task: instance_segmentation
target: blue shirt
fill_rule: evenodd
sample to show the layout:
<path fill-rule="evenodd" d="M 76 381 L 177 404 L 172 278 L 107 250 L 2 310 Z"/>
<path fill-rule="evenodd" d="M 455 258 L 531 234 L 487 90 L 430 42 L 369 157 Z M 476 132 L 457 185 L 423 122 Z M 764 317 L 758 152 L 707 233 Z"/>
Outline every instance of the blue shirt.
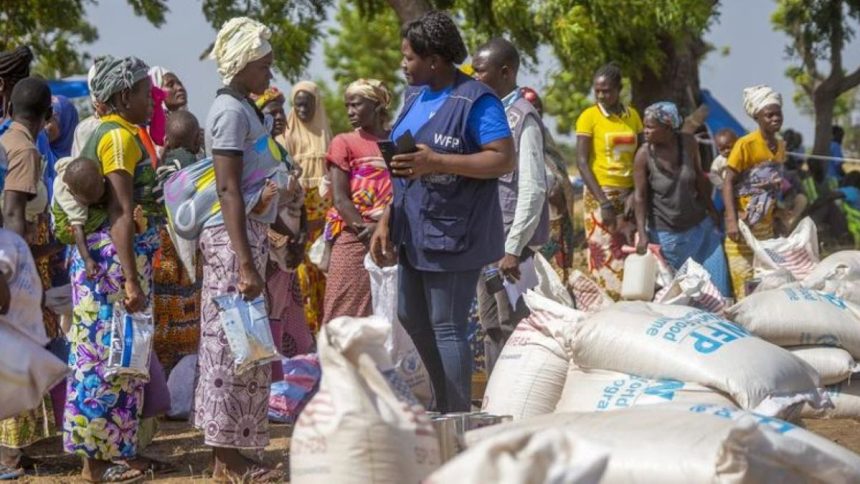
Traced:
<path fill-rule="evenodd" d="M 845 197 L 845 202 L 852 206 L 854 208 L 860 210 L 860 189 L 853 186 L 846 186 L 841 188 L 840 186 L 839 191 L 843 193 Z"/>
<path fill-rule="evenodd" d="M 482 146 L 496 140 L 512 136 L 503 105 L 497 97 L 489 95 L 483 95 L 477 100 L 469 113 L 468 124 L 468 135 L 478 142 L 476 143 Z M 428 87 L 423 88 L 421 93 L 404 117 L 391 134 L 391 139 L 396 140 L 408 130 L 412 133 L 413 137 L 442 106 L 453 90 L 453 85 L 438 91 L 431 91 Z"/>
<path fill-rule="evenodd" d="M 831 141 L 830 146 L 830 157 L 839 158 L 839 160 L 829 160 L 827 167 L 827 172 L 826 176 L 829 178 L 841 179 L 841 175 L 839 172 L 839 168 L 844 162 L 840 159 L 844 158 L 842 147 L 840 144 L 835 141 Z"/>

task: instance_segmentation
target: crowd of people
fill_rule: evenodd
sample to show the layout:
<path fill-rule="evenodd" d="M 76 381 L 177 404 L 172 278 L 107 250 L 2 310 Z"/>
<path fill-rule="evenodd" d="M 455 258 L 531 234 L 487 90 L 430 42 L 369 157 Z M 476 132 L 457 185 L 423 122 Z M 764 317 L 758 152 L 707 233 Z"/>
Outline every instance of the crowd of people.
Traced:
<path fill-rule="evenodd" d="M 496 37 L 472 52 L 472 73 L 460 66 L 470 55 L 453 20 L 441 12 L 431 12 L 408 24 L 402 30 L 402 66 L 407 85 L 398 117 L 390 89 L 377 79 L 355 79 L 343 93 L 344 108 L 354 130 L 332 136 L 320 89 L 312 81 L 297 82 L 288 96 L 271 85 L 274 56 L 268 27 L 246 17 L 231 19 L 219 31 L 211 52 L 222 81 L 203 124 L 187 110 L 189 93 L 177 72 L 133 58 L 97 57 L 88 75 L 93 114 L 82 121 L 72 101 L 52 94 L 46 80 L 29 75 L 33 55 L 26 46 L 0 55 L 2 214 L 0 263 L 27 244 L 44 293 L 42 308 L 19 320 L 1 319 L 69 363 L 67 380 L 52 389 L 39 406 L 0 422 L 0 479 L 18 478 L 34 465 L 28 446 L 61 430 L 65 451 L 82 457 L 82 478 L 92 482 L 135 482 L 147 472 L 168 472 L 169 466 L 142 454 L 157 431 L 157 418 L 170 406 L 164 379 L 185 356 L 198 355 L 192 422 L 212 451 L 212 475 L 221 482 L 247 475 L 256 482 L 278 481 L 282 473 L 240 452 L 268 446 L 268 387 L 283 376 L 280 362 L 238 372 L 213 298 L 236 291 L 249 300 L 264 295 L 274 342 L 285 357 L 313 352 L 319 327 L 340 316 L 369 316 L 373 312 L 367 263 L 399 267 L 398 317 L 413 341 L 430 376 L 437 412 L 470 410 L 472 354 L 466 324 L 475 300 L 483 329 L 489 371 L 526 308 L 503 287 L 534 272 L 534 254 L 541 253 L 566 282 L 574 262 L 574 194 L 565 160 L 542 122 L 543 108 L 536 91 L 518 85 L 519 55 L 513 43 Z M 674 103 L 660 101 L 640 114 L 622 101 L 622 71 L 610 63 L 594 74 L 594 103 L 576 121 L 576 165 L 585 185 L 583 201 L 589 275 L 613 298 L 619 298 L 625 255 L 655 246 L 675 270 L 690 258 L 702 264 L 725 297 L 743 298 L 752 283 L 752 255 L 738 228 L 742 221 L 758 239 L 791 230 L 792 216 L 811 207 L 789 194 L 792 184 L 782 170 L 801 172 L 780 132 L 783 122 L 780 95 L 764 85 L 744 90 L 744 107 L 758 127 L 749 134 L 717 132 L 713 140 L 721 155 L 706 173 L 695 136 L 682 130 L 683 119 Z M 150 312 L 156 328 L 149 380 L 106 373 L 113 313 L 118 304 L 131 313 Z M 214 177 L 198 181 L 197 192 L 213 186 L 218 197 L 194 199 L 192 219 L 199 228 L 195 236 L 177 235 L 177 222 L 167 215 L 186 201 L 165 192 L 166 181 L 205 162 L 214 166 Z M 835 198 L 858 203 L 857 176 L 821 169 L 792 186 L 825 219 Z M 33 294 L 10 294 L 7 270 L 0 279 L 0 314 L 33 299 Z M 834 176 L 843 186 L 836 196 L 811 195 L 829 187 Z M 380 149 L 390 140 L 397 149 L 389 158 Z"/>

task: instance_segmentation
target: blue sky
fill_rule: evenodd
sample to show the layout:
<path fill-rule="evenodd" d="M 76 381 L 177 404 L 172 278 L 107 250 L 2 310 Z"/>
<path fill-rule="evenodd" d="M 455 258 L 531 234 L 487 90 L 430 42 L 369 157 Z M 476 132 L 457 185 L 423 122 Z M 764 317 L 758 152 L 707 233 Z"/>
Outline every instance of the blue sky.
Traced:
<path fill-rule="evenodd" d="M 761 83 L 769 84 L 784 94 L 786 125 L 802 131 L 807 145 L 812 145 L 812 119 L 801 114 L 791 101 L 794 85 L 783 75 L 788 63 L 785 52 L 787 37 L 771 28 L 770 17 L 776 3 L 768 0 L 723 0 L 719 20 L 705 38 L 719 49 L 706 58 L 700 69 L 701 86 L 708 89 L 748 128 L 753 122 L 743 113 L 741 92 L 744 87 Z M 203 18 L 200 0 L 171 0 L 166 24 L 158 30 L 142 18 L 135 17 L 125 1 L 109 0 L 88 7 L 87 17 L 98 29 L 100 38 L 86 49 L 93 55 L 110 54 L 118 56 L 136 55 L 151 65 L 162 65 L 176 71 L 189 89 L 190 108 L 202 121 L 220 83 L 213 60 L 198 60 L 200 54 L 213 40 L 216 32 Z M 546 73 L 554 67 L 551 56 L 544 55 L 535 72 L 527 74 L 521 84 L 541 88 L 547 84 Z M 328 79 L 330 75 L 322 60 L 322 44 L 316 46 L 306 77 Z M 845 64 L 850 68 L 860 64 L 860 51 L 856 43 L 846 50 Z M 277 86 L 287 89 L 290 85 L 283 79 L 276 79 Z M 719 53 L 721 47 L 728 47 L 729 54 L 724 56 Z"/>

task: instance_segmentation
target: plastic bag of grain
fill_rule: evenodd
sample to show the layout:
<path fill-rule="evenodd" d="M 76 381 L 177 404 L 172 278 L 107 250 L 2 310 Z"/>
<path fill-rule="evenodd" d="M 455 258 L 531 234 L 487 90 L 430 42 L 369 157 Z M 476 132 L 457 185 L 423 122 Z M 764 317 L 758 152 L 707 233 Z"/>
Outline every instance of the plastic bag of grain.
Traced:
<path fill-rule="evenodd" d="M 860 370 L 860 368 L 850 353 L 843 349 L 834 347 L 815 346 L 786 347 L 793 354 L 808 364 L 818 372 L 820 376 L 822 385 L 832 385 L 846 380 L 854 373 Z"/>
<path fill-rule="evenodd" d="M 800 415 L 802 418 L 847 419 L 860 420 L 860 379 L 856 380 L 847 380 L 831 385 L 826 386 L 825 388 L 833 405 L 831 407 L 815 409 L 808 405 L 803 408 Z"/>
<path fill-rule="evenodd" d="M 692 259 L 688 259 L 677 272 L 671 283 L 659 291 L 654 298 L 654 303 L 683 305 L 697 308 L 716 313 L 722 312 L 726 306 L 724 297 L 711 280 L 710 275 L 705 268 Z"/>
<path fill-rule="evenodd" d="M 568 282 L 574 297 L 576 308 L 581 311 L 588 313 L 596 312 L 613 304 L 611 297 L 594 281 L 585 274 L 578 270 L 574 270 L 569 277 Z"/>
<path fill-rule="evenodd" d="M 610 459 L 601 483 L 606 484 L 737 482 L 742 483 L 777 482 L 782 484 L 815 482 L 846 483 L 860 481 L 860 456 L 826 439 L 781 420 L 754 414 L 728 406 L 665 404 L 641 406 L 612 412 L 564 413 L 540 416 L 513 423 L 488 427 L 468 432 L 464 439 L 468 449 L 494 436 L 517 429 L 535 432 L 551 427 L 608 448 Z"/>
<path fill-rule="evenodd" d="M 531 313 L 528 317 L 519 323 L 502 350 L 488 382 L 481 410 L 496 415 L 510 415 L 516 420 L 521 418 L 553 412 L 561 394 L 569 365 L 569 350 L 567 343 L 573 325 L 585 316 L 581 312 L 556 303 L 531 291 L 524 296 Z"/>
<path fill-rule="evenodd" d="M 725 405 L 735 405 L 731 398 L 724 394 L 698 384 L 668 379 L 652 379 L 604 370 L 582 370 L 572 364 L 567 376 L 562 394 L 555 411 L 560 412 L 582 412 L 616 410 L 642 405 L 649 405 L 673 402 L 710 403 Z"/>
<path fill-rule="evenodd" d="M 827 400 L 819 388 L 819 377 L 813 369 L 785 350 L 752 335 L 745 329 L 712 313 L 688 307 L 639 302 L 619 302 L 608 309 L 587 318 L 574 326 L 571 346 L 573 363 L 585 369 L 603 369 L 638 375 L 648 378 L 672 379 L 699 384 L 722 391 L 744 408 L 752 409 L 771 416 L 786 415 L 802 402 L 807 401 L 817 407 Z"/>
<path fill-rule="evenodd" d="M 504 433 L 479 443 L 447 463 L 428 478 L 426 484 L 473 484 L 496 483 L 500 484 L 543 483 L 563 483 L 596 484 L 600 481 L 608 462 L 609 452 L 603 447 L 556 429 L 548 429 L 538 432 L 515 430 Z"/>
<path fill-rule="evenodd" d="M 0 419 L 11 417 L 38 406 L 47 392 L 64 378 L 69 370 L 67 365 L 28 336 L 4 322 L 0 322 Z"/>
<path fill-rule="evenodd" d="M 860 304 L 860 250 L 837 252 L 823 259 L 816 267 L 801 283 L 802 287 L 830 292 L 847 300 Z"/>
<path fill-rule="evenodd" d="M 819 260 L 817 229 L 811 218 L 807 217 L 800 221 L 790 236 L 764 240 L 759 240 L 755 238 L 748 226 L 744 223 L 739 223 L 739 230 L 754 254 L 753 265 L 755 276 L 759 278 L 764 277 L 773 272 L 785 269 L 789 271 L 795 279 L 802 279 L 812 272 Z"/>
<path fill-rule="evenodd" d="M 795 287 L 754 293 L 728 309 L 726 313 L 728 318 L 760 337 L 775 344 L 782 346 L 815 345 L 834 346 L 846 349 L 855 359 L 860 357 L 860 306 L 846 301 L 830 293 Z"/>
<path fill-rule="evenodd" d="M 565 306 L 574 307 L 574 302 L 573 298 L 561 279 L 555 271 L 551 264 L 539 253 L 534 253 L 534 268 L 538 279 L 538 285 L 532 289 L 538 294 Z"/>
<path fill-rule="evenodd" d="M 439 444 L 429 418 L 395 370 L 383 344 L 392 327 L 386 320 L 378 317 L 362 318 L 341 317 L 331 321 L 321 329 L 318 340 L 322 377 L 319 390 L 307 404 L 297 420 L 290 444 L 291 483 L 335 482 L 340 483 L 368 483 L 419 482 L 440 466 Z"/>
<path fill-rule="evenodd" d="M 427 409 L 433 406 L 434 397 L 429 375 L 411 337 L 403 327 L 397 316 L 398 281 L 397 266 L 381 267 L 377 266 L 368 253 L 363 263 L 370 277 L 373 314 L 384 318 L 390 322 L 392 330 L 385 344 L 394 363 L 395 369 L 409 386 L 412 392 Z"/>

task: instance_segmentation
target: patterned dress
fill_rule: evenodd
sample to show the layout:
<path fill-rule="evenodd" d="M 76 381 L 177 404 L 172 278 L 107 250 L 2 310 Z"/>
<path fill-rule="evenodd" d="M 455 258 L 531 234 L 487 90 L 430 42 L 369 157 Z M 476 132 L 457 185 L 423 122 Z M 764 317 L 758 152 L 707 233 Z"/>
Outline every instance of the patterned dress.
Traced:
<path fill-rule="evenodd" d="M 99 265 L 100 275 L 94 280 L 87 278 L 85 264 L 77 251 L 73 252 L 71 270 L 73 285 L 73 322 L 68 338 L 71 345 L 69 363 L 73 370 L 68 382 L 64 422 L 64 447 L 67 452 L 95 459 L 105 460 L 136 456 L 138 422 L 142 404 L 144 382 L 139 379 L 122 376 L 108 377 L 104 375 L 109 354 L 110 330 L 114 304 L 123 296 L 123 275 L 115 247 L 111 240 L 108 228 L 104 228 L 86 238 L 90 254 Z M 152 273 L 151 259 L 160 242 L 155 228 L 151 228 L 135 237 L 134 253 L 144 295 L 150 300 Z"/>
<path fill-rule="evenodd" d="M 65 451 L 85 457 L 100 460 L 134 457 L 137 453 L 138 433 L 144 383 L 141 379 L 127 376 L 106 377 L 105 372 L 109 355 L 110 329 L 114 305 L 124 297 L 124 274 L 107 224 L 87 236 L 87 245 L 91 256 L 99 266 L 99 274 L 93 279 L 87 278 L 85 264 L 77 251 L 73 251 L 71 266 L 73 314 L 72 326 L 67 336 L 70 343 L 69 364 L 72 370 L 68 383 L 63 425 Z M 161 212 L 153 194 L 155 175 L 148 152 L 139 135 L 139 128 L 117 115 L 109 115 L 102 118 L 101 124 L 82 151 L 82 156 L 99 161 L 104 173 L 124 172 L 132 176 L 134 203 L 141 208 L 147 220 L 134 237 L 132 248 L 141 288 L 147 301 L 151 304 L 152 259 L 161 242 L 152 219 Z M 88 217 L 94 217 L 107 208 L 90 206 Z"/>
<path fill-rule="evenodd" d="M 239 270 L 239 263 L 225 226 L 221 225 L 204 230 L 199 240 L 204 265 L 201 300 L 201 337 L 198 358 L 198 382 L 195 393 L 195 426 L 204 432 L 205 445 L 220 447 L 253 449 L 265 447 L 269 441 L 267 425 L 268 400 L 271 369 L 269 365 L 261 365 L 240 374 L 234 372 L 234 357 L 227 342 L 213 297 L 237 290 Z M 247 225 L 249 242 L 257 270 L 264 274 L 268 251 L 267 225 L 249 220 Z"/>
<path fill-rule="evenodd" d="M 370 278 L 364 267 L 364 259 L 368 252 L 368 246 L 358 238 L 354 230 L 348 227 L 336 208 L 332 207 L 328 212 L 326 219 L 325 237 L 327 241 L 333 241 L 332 251 L 325 292 L 323 321 L 326 322 L 340 316 L 362 317 L 372 315 Z M 348 173 L 351 197 L 353 204 L 365 222 L 376 222 L 392 199 L 392 189 L 391 180 L 376 142 L 378 138 L 361 130 L 353 132 L 339 135 L 332 140 L 327 159 L 332 168 Z"/>

